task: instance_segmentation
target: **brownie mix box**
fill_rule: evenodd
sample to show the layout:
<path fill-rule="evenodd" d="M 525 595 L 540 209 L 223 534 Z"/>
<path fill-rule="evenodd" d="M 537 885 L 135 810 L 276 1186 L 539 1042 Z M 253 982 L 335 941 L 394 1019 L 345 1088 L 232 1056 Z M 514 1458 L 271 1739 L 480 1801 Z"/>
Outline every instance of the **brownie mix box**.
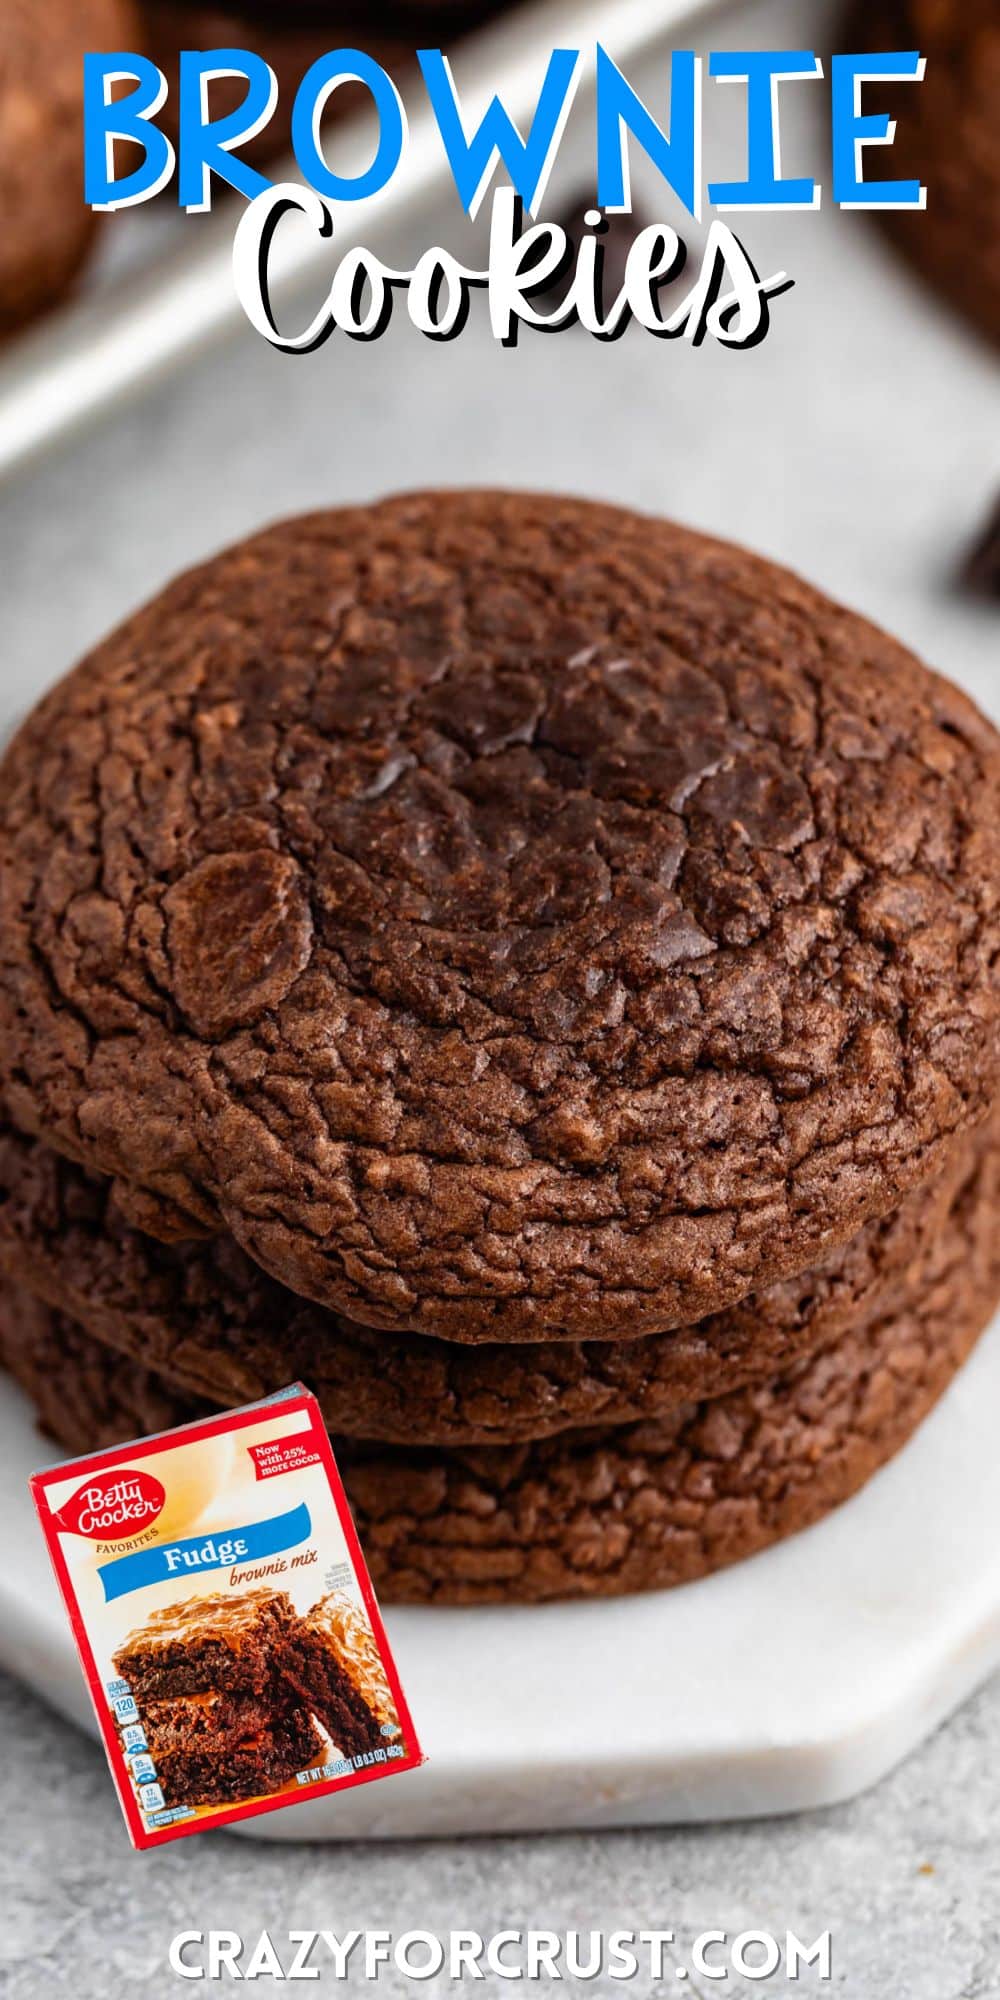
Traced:
<path fill-rule="evenodd" d="M 132 1841 L 138 1848 L 410 1769 L 423 1761 L 320 1413 L 312 1394 L 297 1386 L 263 1402 L 36 1474 L 31 1486 L 73 1629 Z"/>

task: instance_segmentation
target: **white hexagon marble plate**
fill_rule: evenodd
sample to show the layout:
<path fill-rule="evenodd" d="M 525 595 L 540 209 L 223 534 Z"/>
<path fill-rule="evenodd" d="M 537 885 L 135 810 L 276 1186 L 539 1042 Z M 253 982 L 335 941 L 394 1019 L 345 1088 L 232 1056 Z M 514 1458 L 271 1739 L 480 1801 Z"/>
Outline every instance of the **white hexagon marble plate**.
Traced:
<path fill-rule="evenodd" d="M 910 1446 L 860 1494 L 822 1524 L 727 1572 L 679 1590 L 606 1603 L 480 1610 L 390 1609 L 387 1624 L 429 1763 L 395 1782 L 315 1801 L 240 1827 L 252 1837 L 327 1840 L 668 1823 L 784 1812 L 840 1801 L 873 1783 L 943 1720 L 1000 1661 L 1000 1318 Z M 38 1436 L 26 1398 L 0 1377 L 0 1508 L 6 1548 L 0 1579 L 0 1660 L 63 1713 L 94 1730 L 88 1697 L 27 1490 L 28 1474 L 59 1455 Z"/>

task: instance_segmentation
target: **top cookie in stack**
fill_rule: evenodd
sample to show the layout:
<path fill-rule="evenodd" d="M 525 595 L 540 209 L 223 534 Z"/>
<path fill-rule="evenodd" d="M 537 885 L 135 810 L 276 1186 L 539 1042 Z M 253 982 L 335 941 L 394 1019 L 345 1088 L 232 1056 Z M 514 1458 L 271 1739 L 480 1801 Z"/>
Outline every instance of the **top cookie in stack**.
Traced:
<path fill-rule="evenodd" d="M 883 634 L 763 560 L 664 523 L 574 500 L 440 492 L 308 518 L 270 530 L 180 580 L 87 659 L 30 717 L 3 761 L 0 1046 L 11 1134 L 4 1156 L 3 1262 L 17 1282 L 188 1394 L 300 1373 L 336 1376 L 330 1420 L 355 1436 L 401 1438 L 412 1381 L 413 1446 L 549 1436 L 582 1424 L 636 1422 L 775 1376 L 809 1354 L 896 1312 L 930 1234 L 977 1230 L 993 1200 L 991 1107 L 997 1095 L 998 736 L 970 702 Z M 992 1265 L 967 1301 L 977 1331 L 995 1294 Z M 379 1421 L 380 1370 L 396 1417 Z"/>

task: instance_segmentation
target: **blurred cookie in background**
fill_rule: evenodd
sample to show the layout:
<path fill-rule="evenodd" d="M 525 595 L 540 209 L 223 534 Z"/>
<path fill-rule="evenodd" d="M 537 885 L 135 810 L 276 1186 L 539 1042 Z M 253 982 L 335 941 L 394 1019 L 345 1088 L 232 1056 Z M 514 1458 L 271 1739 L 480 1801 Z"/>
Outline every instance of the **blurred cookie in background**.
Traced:
<path fill-rule="evenodd" d="M 3 0 L 0 14 L 0 335 L 19 327 L 61 296 L 75 279 L 89 252 L 97 222 L 84 203 L 82 65 L 86 51 L 135 48 L 139 28 L 128 0 Z"/>
<path fill-rule="evenodd" d="M 993 507 L 963 565 L 961 580 L 969 590 L 980 596 L 1000 602 L 1000 491 Z"/>
<path fill-rule="evenodd" d="M 925 211 L 886 211 L 882 218 L 895 243 L 926 278 L 990 339 L 1000 344 L 1000 3 L 996 0 L 855 0 L 841 44 L 851 52 L 917 48 L 927 61 L 921 84 L 865 84 L 865 111 L 887 111 L 898 122 L 892 152 L 892 177 L 918 179 L 928 188 Z"/>
<path fill-rule="evenodd" d="M 199 0 L 144 0 L 148 47 L 154 60 L 167 76 L 171 89 L 160 123 L 176 139 L 176 71 L 181 49 L 247 48 L 264 57 L 274 71 L 278 85 L 277 108 L 267 127 L 239 151 L 239 156 L 257 165 L 291 149 L 291 111 L 296 91 L 307 69 L 322 55 L 339 47 L 357 47 L 369 54 L 395 78 L 415 61 L 415 50 L 447 35 L 450 41 L 470 31 L 497 9 L 496 0 L 468 0 L 460 9 L 450 0 L 392 0 L 388 5 L 363 5 L 361 0 L 271 0 L 242 0 L 236 5 L 201 4 Z M 214 119 L 224 116 L 242 104 L 246 88 L 239 79 L 221 78 L 209 85 L 208 107 Z M 327 118 L 339 120 L 371 104 L 364 86 L 351 84 L 339 88 L 329 102 Z"/>
<path fill-rule="evenodd" d="M 82 66 L 85 52 L 143 49 L 166 73 L 170 91 L 159 122 L 176 141 L 177 59 L 181 49 L 249 48 L 262 55 L 276 72 L 279 95 L 273 120 L 239 154 L 258 165 L 290 149 L 292 104 L 303 75 L 318 57 L 340 46 L 363 48 L 395 77 L 414 63 L 416 46 L 459 38 L 497 11 L 503 0 L 394 0 L 385 6 L 363 6 L 360 0 L 272 0 L 242 0 L 239 6 L 187 0 L 91 0 L 0 0 L 0 338 L 22 326 L 63 297 L 85 263 L 100 223 L 84 203 Z M 218 119 L 242 104 L 246 89 L 240 80 L 223 77 L 209 85 L 209 114 Z M 330 123 L 370 108 L 370 95 L 361 85 L 349 84 L 335 91 L 327 111 Z"/>

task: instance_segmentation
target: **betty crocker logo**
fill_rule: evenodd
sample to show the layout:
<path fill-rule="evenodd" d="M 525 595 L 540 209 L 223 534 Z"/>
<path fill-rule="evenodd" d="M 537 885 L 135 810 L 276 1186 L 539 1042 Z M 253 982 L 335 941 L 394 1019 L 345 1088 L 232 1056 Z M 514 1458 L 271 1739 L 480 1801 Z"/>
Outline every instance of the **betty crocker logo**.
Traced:
<path fill-rule="evenodd" d="M 131 1536 L 149 1526 L 161 1512 L 167 1497 L 161 1481 L 142 1470 L 118 1472 L 94 1478 L 75 1492 L 59 1511 L 58 1521 L 65 1530 L 97 1541 L 113 1541 Z"/>

